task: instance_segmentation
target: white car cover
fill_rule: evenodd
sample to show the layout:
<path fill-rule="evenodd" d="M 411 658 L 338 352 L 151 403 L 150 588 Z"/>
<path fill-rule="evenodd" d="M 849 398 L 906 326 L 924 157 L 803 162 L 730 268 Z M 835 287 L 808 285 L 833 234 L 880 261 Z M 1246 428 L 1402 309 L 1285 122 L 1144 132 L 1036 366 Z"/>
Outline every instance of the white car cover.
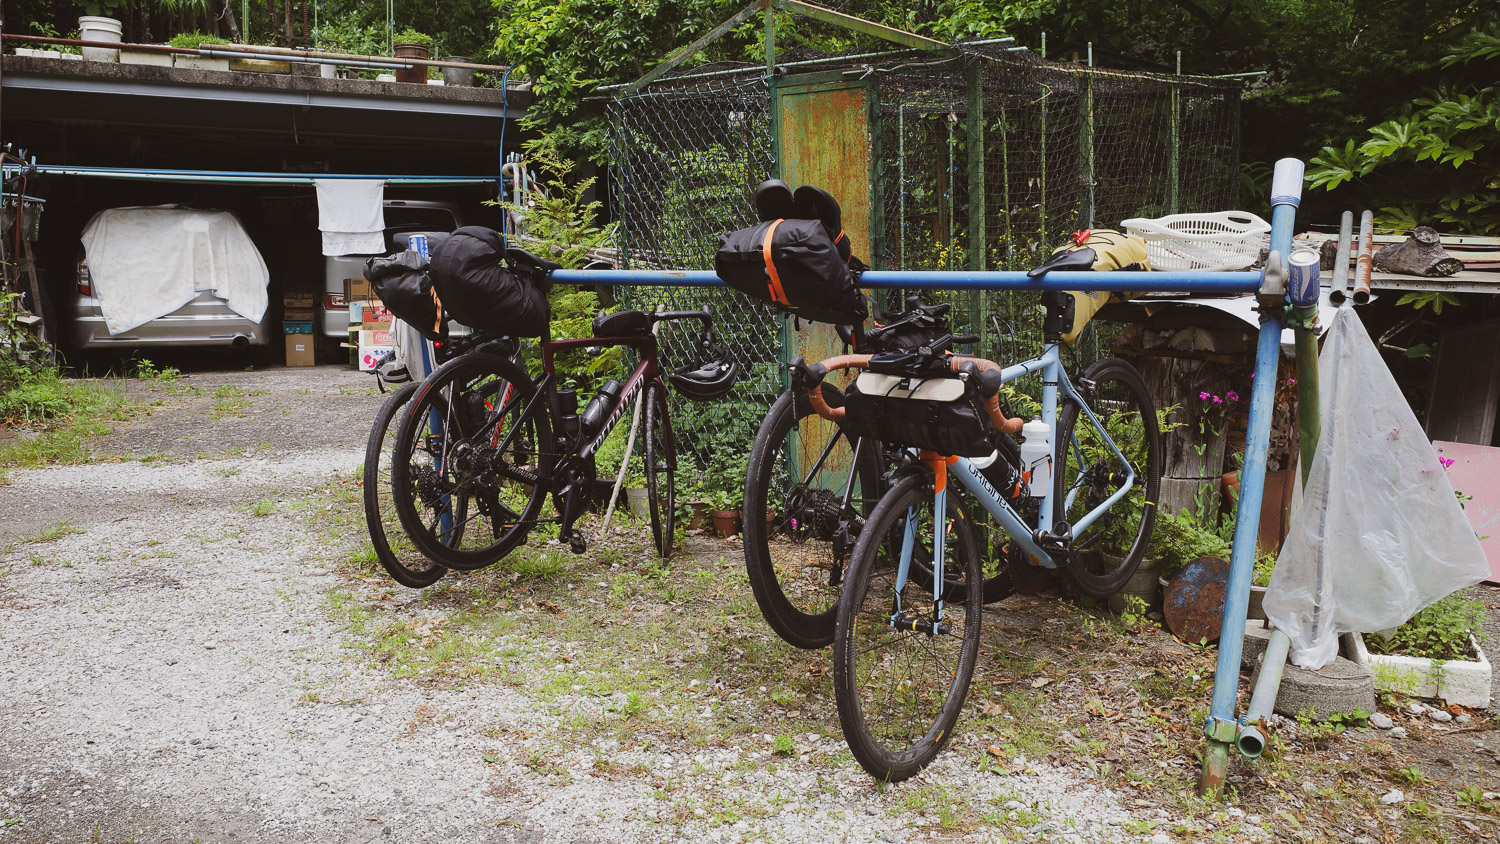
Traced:
<path fill-rule="evenodd" d="M 205 290 L 225 300 L 229 309 L 251 321 L 259 322 L 267 309 L 269 274 L 265 261 L 234 213 L 228 211 L 187 209 L 170 206 L 111 208 L 94 215 L 82 234 L 94 294 L 100 301 L 103 318 L 111 334 L 119 334 L 180 309 Z"/>

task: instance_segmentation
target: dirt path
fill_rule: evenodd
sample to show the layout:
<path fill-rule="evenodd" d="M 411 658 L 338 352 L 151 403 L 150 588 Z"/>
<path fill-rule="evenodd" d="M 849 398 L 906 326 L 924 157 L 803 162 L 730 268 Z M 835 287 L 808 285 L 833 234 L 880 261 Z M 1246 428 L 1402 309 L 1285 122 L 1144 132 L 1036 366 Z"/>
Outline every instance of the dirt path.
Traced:
<path fill-rule="evenodd" d="M 933 768 L 906 784 L 880 788 L 855 766 L 840 737 L 824 653 L 795 652 L 770 636 L 754 610 L 735 545 L 693 536 L 669 568 L 655 565 L 634 525 L 579 558 L 549 549 L 541 538 L 502 565 L 418 592 L 392 586 L 365 555 L 355 470 L 376 404 L 368 379 L 337 368 L 192 376 L 184 384 L 136 383 L 131 388 L 165 403 L 97 444 L 99 453 L 136 458 L 13 473 L 0 502 L 0 585 L 0 841 L 324 842 L 742 840 L 812 841 L 1005 840 L 1107 841 L 1266 840 L 1300 827 L 1310 840 L 1401 840 L 1407 827 L 1366 808 L 1387 782 L 1362 783 L 1334 822 L 1315 810 L 1307 782 L 1288 799 L 1278 790 L 1288 777 L 1342 783 L 1338 770 L 1305 773 L 1286 757 L 1234 782 L 1291 817 L 1193 801 L 1188 790 L 1201 740 L 1191 713 L 1204 703 L 1213 658 L 1148 629 L 1124 630 L 1050 598 L 1015 598 L 986 614 L 986 653 L 961 730 Z M 1385 739 L 1369 734 L 1343 747 L 1357 755 Z"/>

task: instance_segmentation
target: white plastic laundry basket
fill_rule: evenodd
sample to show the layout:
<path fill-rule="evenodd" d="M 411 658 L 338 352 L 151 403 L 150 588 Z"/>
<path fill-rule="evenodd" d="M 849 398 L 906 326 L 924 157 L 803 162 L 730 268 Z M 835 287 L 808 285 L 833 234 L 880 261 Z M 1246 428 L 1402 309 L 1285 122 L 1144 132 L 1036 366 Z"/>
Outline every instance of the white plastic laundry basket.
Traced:
<path fill-rule="evenodd" d="M 1125 220 L 1122 224 L 1128 234 L 1145 239 L 1152 268 L 1158 270 L 1189 270 L 1222 271 L 1243 269 L 1253 264 L 1257 259 L 1264 235 L 1270 231 L 1271 225 L 1257 215 L 1238 211 L 1179 214 L 1152 219 L 1136 218 Z"/>

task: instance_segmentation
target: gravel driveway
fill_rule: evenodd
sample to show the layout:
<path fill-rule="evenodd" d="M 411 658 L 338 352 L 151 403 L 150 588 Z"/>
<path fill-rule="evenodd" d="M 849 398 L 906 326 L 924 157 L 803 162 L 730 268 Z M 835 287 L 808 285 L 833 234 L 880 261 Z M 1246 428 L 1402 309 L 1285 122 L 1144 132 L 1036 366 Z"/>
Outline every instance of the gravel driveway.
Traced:
<path fill-rule="evenodd" d="M 1158 726 L 1132 749 L 1079 739 L 1069 719 L 1111 724 L 1083 707 L 1135 694 L 1131 721 L 1147 720 L 1133 683 L 1160 684 L 1163 699 L 1181 695 L 1181 665 L 1201 687 L 1212 658 L 1180 648 L 1107 671 L 1078 650 L 1107 654 L 1148 634 L 1073 635 L 1067 648 L 1022 658 L 1008 641 L 1058 642 L 1068 608 L 1050 599 L 1015 599 L 984 622 L 995 663 L 947 751 L 922 776 L 889 788 L 874 783 L 855 765 L 840 736 L 826 673 L 827 653 L 799 653 L 772 639 L 754 613 L 735 546 L 692 536 L 667 571 L 653 568 L 642 537 L 620 534 L 583 559 L 545 551 L 537 536 L 527 558 L 417 592 L 397 587 L 362 560 L 357 478 L 367 426 L 380 401 L 366 375 L 324 367 L 194 375 L 178 382 L 132 381 L 132 395 L 161 405 L 94 443 L 95 463 L 15 472 L 0 501 L 0 841 L 309 842 L 777 840 L 781 841 L 1038 840 L 1082 842 L 1269 839 L 1270 827 L 1240 809 L 1182 801 L 1196 763 L 1173 749 L 1150 757 L 1141 748 L 1176 746 Z M 1063 678 L 1040 694 L 1016 681 L 1043 673 Z M 1194 728 L 1184 728 L 1184 747 L 1202 742 Z M 1139 778 L 1122 780 L 1119 772 L 1138 762 Z M 1096 672 L 1069 671 L 1081 659 Z"/>

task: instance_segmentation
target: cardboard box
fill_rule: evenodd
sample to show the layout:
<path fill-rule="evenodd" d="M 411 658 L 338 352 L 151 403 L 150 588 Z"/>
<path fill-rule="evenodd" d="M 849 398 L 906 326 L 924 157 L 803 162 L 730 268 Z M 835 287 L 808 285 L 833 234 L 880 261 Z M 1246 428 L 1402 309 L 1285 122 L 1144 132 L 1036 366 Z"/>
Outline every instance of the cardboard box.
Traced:
<path fill-rule="evenodd" d="M 314 324 L 313 320 L 298 321 L 286 320 L 282 322 L 282 333 L 288 335 L 299 335 L 304 334 L 309 335 L 314 333 Z"/>
<path fill-rule="evenodd" d="M 283 308 L 294 308 L 311 309 L 315 307 L 317 297 L 315 293 L 307 292 L 285 292 L 283 298 Z"/>
<path fill-rule="evenodd" d="M 371 346 L 380 346 L 389 347 L 393 346 L 393 338 L 391 328 L 387 325 L 383 328 L 361 328 L 358 343 L 360 347 Z"/>
<path fill-rule="evenodd" d="M 283 320 L 290 322 L 312 322 L 315 318 L 315 313 L 313 308 L 291 307 L 284 307 L 283 312 Z"/>
<path fill-rule="evenodd" d="M 361 343 L 358 348 L 358 366 L 360 371 L 371 371 L 391 352 L 393 347 L 389 345 L 368 345 Z"/>
<path fill-rule="evenodd" d="M 316 362 L 314 338 L 314 334 L 289 334 L 285 336 L 286 346 L 286 365 L 290 367 L 313 366 Z"/>
<path fill-rule="evenodd" d="M 368 280 L 362 278 L 344 278 L 344 289 L 346 302 L 364 301 L 377 299 Z"/>

